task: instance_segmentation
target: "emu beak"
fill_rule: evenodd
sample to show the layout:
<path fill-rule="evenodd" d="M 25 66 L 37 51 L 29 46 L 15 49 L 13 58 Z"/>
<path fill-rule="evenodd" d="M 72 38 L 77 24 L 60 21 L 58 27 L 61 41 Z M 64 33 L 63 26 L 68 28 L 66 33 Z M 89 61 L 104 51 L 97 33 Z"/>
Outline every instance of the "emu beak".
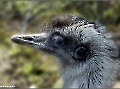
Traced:
<path fill-rule="evenodd" d="M 47 38 L 47 34 L 45 33 L 40 33 L 40 34 L 26 35 L 15 35 L 11 37 L 11 40 L 16 43 L 28 45 L 34 46 L 33 45 L 37 46 L 36 45 L 43 47 L 45 46 L 45 42 Z"/>

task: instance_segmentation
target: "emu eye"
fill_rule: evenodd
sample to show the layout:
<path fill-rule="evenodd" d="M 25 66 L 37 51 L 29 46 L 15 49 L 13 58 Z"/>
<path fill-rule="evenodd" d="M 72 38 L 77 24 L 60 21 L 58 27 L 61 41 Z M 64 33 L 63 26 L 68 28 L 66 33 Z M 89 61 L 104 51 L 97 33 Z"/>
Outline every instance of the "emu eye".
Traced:
<path fill-rule="evenodd" d="M 65 43 L 65 37 L 61 34 L 58 32 L 56 32 L 51 35 L 51 40 L 50 44 L 55 47 L 60 47 L 64 45 Z"/>
<path fill-rule="evenodd" d="M 87 53 L 87 48 L 85 47 L 78 47 L 75 52 L 75 59 L 80 60 L 78 61 L 85 60 L 87 56 L 88 51 Z"/>
<path fill-rule="evenodd" d="M 64 45 L 64 38 L 61 36 L 54 36 L 56 37 L 52 37 L 54 38 L 52 39 L 55 45 L 61 46 Z"/>

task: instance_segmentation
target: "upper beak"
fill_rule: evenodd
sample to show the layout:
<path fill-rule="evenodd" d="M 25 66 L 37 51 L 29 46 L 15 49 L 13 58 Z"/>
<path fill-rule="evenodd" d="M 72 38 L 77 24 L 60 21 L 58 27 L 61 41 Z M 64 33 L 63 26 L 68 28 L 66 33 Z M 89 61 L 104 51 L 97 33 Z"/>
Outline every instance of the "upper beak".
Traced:
<path fill-rule="evenodd" d="M 20 44 L 33 45 L 42 45 L 43 46 L 47 38 L 47 34 L 45 33 L 40 33 L 40 34 L 26 35 L 15 35 L 11 37 L 11 39 L 12 41 Z"/>

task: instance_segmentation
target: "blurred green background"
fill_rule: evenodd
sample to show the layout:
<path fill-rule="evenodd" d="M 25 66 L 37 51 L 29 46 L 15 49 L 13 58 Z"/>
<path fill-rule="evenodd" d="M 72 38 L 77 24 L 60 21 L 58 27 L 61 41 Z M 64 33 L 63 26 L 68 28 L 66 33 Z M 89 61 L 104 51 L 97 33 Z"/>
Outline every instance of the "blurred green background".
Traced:
<path fill-rule="evenodd" d="M 0 1 L 0 85 L 3 86 L 9 86 L 13 85 L 19 88 L 26 88 L 30 87 L 43 88 L 58 88 L 62 87 L 62 78 L 60 77 L 58 65 L 52 56 L 49 55 L 32 48 L 22 45 L 20 45 L 16 44 L 11 41 L 11 36 L 17 34 L 19 34 L 38 33 L 41 24 L 47 21 L 51 18 L 55 16 L 69 14 L 74 14 L 82 17 L 88 20 L 93 21 L 98 21 L 107 27 L 108 30 L 114 33 L 119 33 L 120 29 L 120 1 L 118 0 L 102 1 L 91 0 L 93 1 L 72 1 L 68 0 L 64 1 L 63 0 L 45 1 L 41 0 L 35 1 L 24 1 L 20 0 L 22 1 Z"/>

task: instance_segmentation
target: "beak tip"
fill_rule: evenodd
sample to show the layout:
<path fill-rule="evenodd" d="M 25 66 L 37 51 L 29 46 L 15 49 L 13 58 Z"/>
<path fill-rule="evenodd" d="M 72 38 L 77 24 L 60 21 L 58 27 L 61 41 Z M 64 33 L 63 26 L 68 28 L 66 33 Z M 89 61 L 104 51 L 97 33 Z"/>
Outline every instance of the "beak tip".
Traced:
<path fill-rule="evenodd" d="M 19 36 L 15 35 L 11 37 L 12 42 L 13 41 Z"/>
<path fill-rule="evenodd" d="M 11 37 L 11 40 L 16 43 L 21 43 L 19 39 L 17 38 L 20 36 L 17 35 L 15 35 Z"/>
<path fill-rule="evenodd" d="M 12 40 L 16 37 L 14 36 L 12 36 L 11 39 Z"/>

